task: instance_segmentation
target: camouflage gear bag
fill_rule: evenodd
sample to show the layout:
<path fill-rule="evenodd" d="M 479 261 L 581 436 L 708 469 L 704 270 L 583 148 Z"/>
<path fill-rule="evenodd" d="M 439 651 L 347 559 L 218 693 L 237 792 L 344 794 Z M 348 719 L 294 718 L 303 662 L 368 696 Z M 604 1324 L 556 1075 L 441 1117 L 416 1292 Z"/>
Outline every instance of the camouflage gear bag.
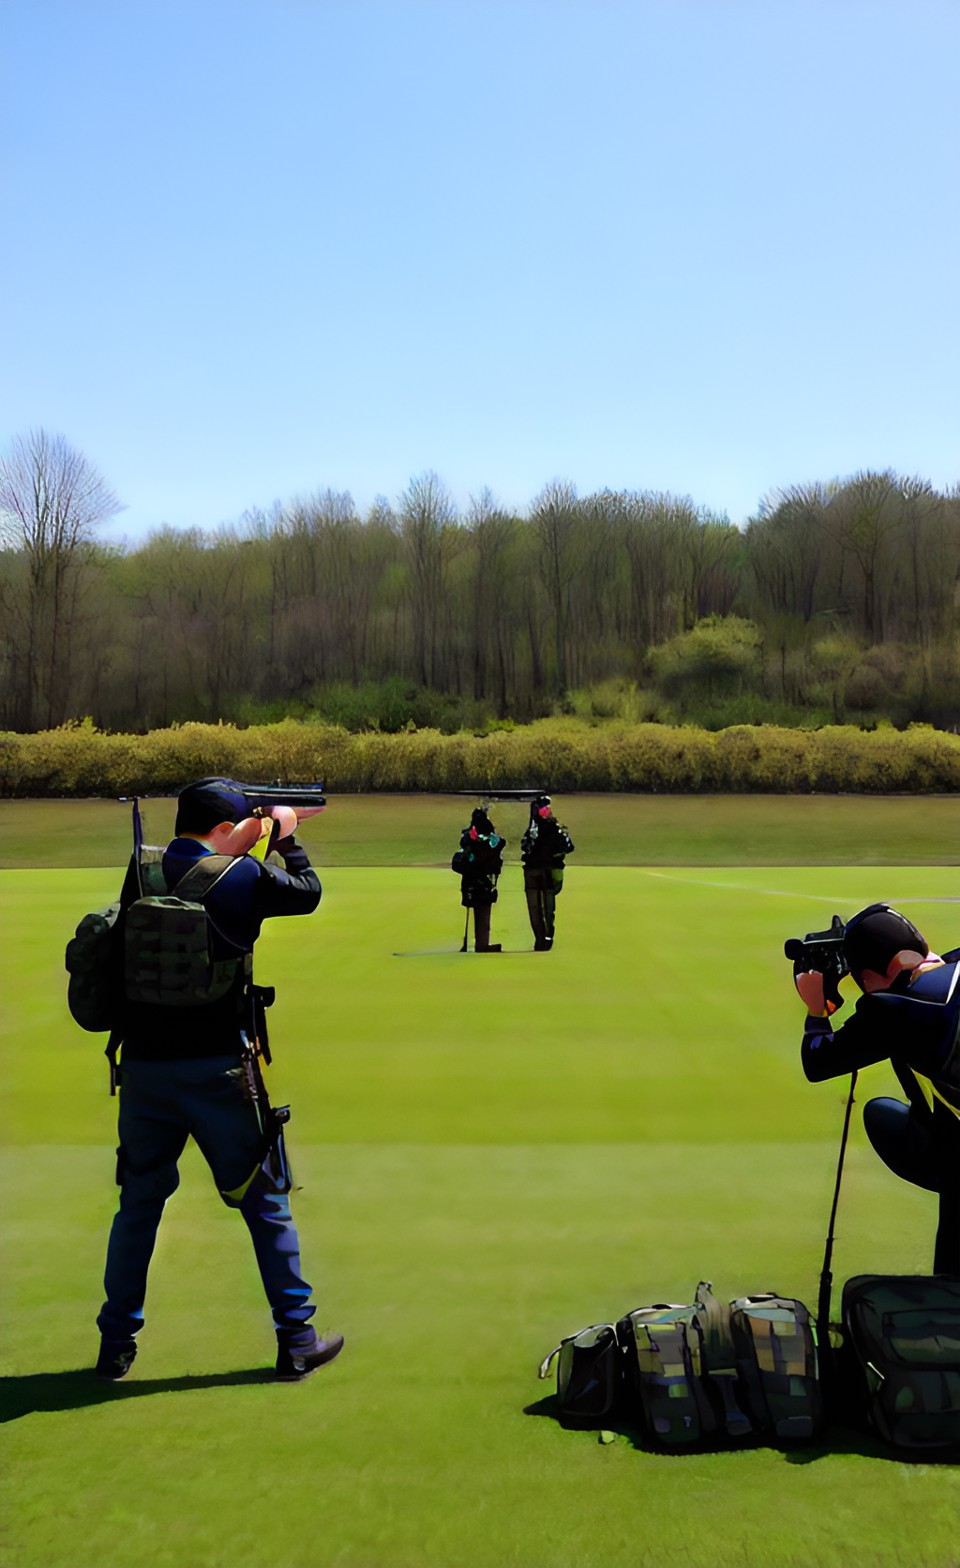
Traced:
<path fill-rule="evenodd" d="M 815 1331 L 804 1303 L 772 1294 L 743 1296 L 726 1305 L 715 1296 L 709 1282 L 702 1281 L 691 1304 L 657 1304 L 633 1310 L 613 1324 L 597 1325 L 565 1340 L 542 1362 L 539 1377 L 546 1378 L 553 1357 L 558 1356 L 557 1408 L 574 1425 L 599 1425 L 602 1416 L 645 1431 L 658 1446 L 669 1449 L 694 1444 L 719 1445 L 759 1437 L 785 1441 L 809 1439 L 820 1430 L 824 1415 Z"/>
<path fill-rule="evenodd" d="M 730 1325 L 738 1371 L 743 1383 L 746 1404 L 758 1429 L 771 1432 L 781 1439 L 812 1437 L 822 1424 L 824 1414 L 815 1328 L 806 1307 L 797 1300 L 767 1294 L 737 1298 L 730 1305 Z"/>

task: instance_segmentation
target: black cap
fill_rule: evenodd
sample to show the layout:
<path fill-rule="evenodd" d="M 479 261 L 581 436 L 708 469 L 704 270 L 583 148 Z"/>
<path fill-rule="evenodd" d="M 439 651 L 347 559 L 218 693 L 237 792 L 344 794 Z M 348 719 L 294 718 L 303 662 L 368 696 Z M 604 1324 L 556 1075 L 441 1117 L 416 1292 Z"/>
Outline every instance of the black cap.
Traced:
<path fill-rule="evenodd" d="M 251 814 L 249 804 L 240 785 L 233 780 L 212 776 L 189 784 L 178 794 L 178 806 L 175 829 L 177 833 L 203 833 L 226 821 L 237 823 Z"/>
<path fill-rule="evenodd" d="M 885 976 L 891 961 L 902 949 L 916 951 L 923 957 L 927 956 L 929 947 L 924 937 L 911 921 L 890 906 L 881 903 L 868 906 L 857 914 L 846 924 L 843 942 L 843 953 L 852 975 L 858 982 L 864 970 L 868 969 Z"/>

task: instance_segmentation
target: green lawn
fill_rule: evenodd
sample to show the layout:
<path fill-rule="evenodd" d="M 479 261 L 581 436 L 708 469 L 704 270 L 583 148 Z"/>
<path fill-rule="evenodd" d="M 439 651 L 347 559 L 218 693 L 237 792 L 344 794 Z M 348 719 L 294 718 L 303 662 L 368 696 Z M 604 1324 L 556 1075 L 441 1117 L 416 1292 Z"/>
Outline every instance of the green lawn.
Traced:
<path fill-rule="evenodd" d="M 936 946 L 957 943 L 956 872 L 941 865 L 793 867 L 732 862 L 735 842 L 839 843 L 858 824 L 859 844 L 881 821 L 818 809 L 814 832 L 806 800 L 761 821 L 754 802 L 736 801 L 711 821 L 690 801 L 690 853 L 652 865 L 646 800 L 559 803 L 579 847 L 559 906 L 555 952 L 533 955 L 516 865 L 508 865 L 493 923 L 503 956 L 464 956 L 456 879 L 446 869 L 463 803 L 350 799 L 351 824 L 333 837 L 341 803 L 310 833 L 327 891 L 316 917 L 272 925 L 257 950 L 261 979 L 276 982 L 274 1098 L 292 1100 L 298 1223 L 323 1322 L 346 1334 L 344 1356 L 301 1387 L 271 1383 L 272 1337 L 243 1225 L 219 1204 L 199 1155 L 189 1150 L 155 1258 L 140 1357 L 125 1384 L 105 1388 L 90 1377 L 104 1242 L 113 1206 L 114 1119 L 98 1037 L 82 1035 L 65 1013 L 62 949 L 80 914 L 114 894 L 119 873 L 90 861 L 106 830 L 121 862 L 127 824 L 120 806 L 0 804 L 4 1001 L 2 1376 L 6 1537 L 2 1561 L 16 1568 L 458 1568 L 688 1568 L 958 1568 L 960 1484 L 951 1464 L 912 1461 L 852 1427 L 834 1431 L 812 1448 L 673 1456 L 560 1428 L 535 1367 L 561 1334 L 652 1300 L 685 1300 L 703 1276 L 724 1296 L 772 1288 L 814 1303 L 843 1109 L 844 1085 L 807 1086 L 796 1063 L 801 1011 L 781 943 L 879 896 L 904 904 Z M 835 1272 L 927 1270 L 935 1221 L 933 1199 L 891 1177 L 872 1155 L 856 1120 L 838 1231 Z M 28 829 L 42 819 L 63 868 L 46 868 Z M 861 1100 L 892 1087 L 879 1067 L 863 1075 Z M 660 828 L 677 845 L 684 811 L 672 801 Z M 891 801 L 906 822 L 919 804 Z M 602 838 L 612 812 L 623 836 Z M 712 833 L 713 854 L 690 860 Z"/>
<path fill-rule="evenodd" d="M 939 865 L 960 863 L 957 829 L 960 804 L 955 796 L 723 796 L 586 794 L 555 799 L 556 812 L 568 823 L 577 846 L 576 864 L 613 865 Z M 475 798 L 450 795 L 334 795 L 325 814 L 305 823 L 304 836 L 326 866 L 447 865 Z M 54 868 L 121 864 L 130 851 L 130 808 L 114 801 L 0 801 L 0 869 L 30 866 Z M 490 813 L 508 842 L 507 861 L 516 861 L 528 811 L 521 803 L 493 803 Z M 175 803 L 165 798 L 142 801 L 148 841 L 164 843 L 173 831 Z"/>

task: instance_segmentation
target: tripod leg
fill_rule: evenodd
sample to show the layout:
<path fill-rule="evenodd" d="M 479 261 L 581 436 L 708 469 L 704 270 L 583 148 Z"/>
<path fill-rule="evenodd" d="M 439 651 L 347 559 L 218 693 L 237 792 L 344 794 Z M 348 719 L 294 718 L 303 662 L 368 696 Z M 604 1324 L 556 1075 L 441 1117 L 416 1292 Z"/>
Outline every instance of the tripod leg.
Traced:
<path fill-rule="evenodd" d="M 464 934 L 460 952 L 464 953 L 468 951 L 470 908 L 468 905 L 466 909 Z"/>
<path fill-rule="evenodd" d="M 851 1075 L 850 1086 L 845 1111 L 837 1165 L 837 1171 L 819 1286 L 817 1316 L 817 1333 L 825 1400 L 829 1408 L 837 1403 L 838 1396 L 838 1376 L 837 1361 L 830 1337 L 831 1300 L 833 1279 L 832 1266 L 835 1227 L 845 1155 L 858 1076 L 855 1070 Z"/>

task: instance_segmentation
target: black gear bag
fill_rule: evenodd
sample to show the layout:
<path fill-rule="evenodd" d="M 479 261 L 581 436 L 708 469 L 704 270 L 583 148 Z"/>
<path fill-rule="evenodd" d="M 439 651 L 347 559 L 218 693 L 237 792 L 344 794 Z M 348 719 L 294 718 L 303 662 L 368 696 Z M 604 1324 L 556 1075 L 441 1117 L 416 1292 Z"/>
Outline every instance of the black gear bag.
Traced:
<path fill-rule="evenodd" d="M 846 1282 L 842 1298 L 842 1318 L 848 1377 L 863 1403 L 870 1423 L 882 1437 L 899 1448 L 936 1449 L 960 1445 L 960 1277 L 948 1275 L 920 1276 L 859 1275 Z"/>

